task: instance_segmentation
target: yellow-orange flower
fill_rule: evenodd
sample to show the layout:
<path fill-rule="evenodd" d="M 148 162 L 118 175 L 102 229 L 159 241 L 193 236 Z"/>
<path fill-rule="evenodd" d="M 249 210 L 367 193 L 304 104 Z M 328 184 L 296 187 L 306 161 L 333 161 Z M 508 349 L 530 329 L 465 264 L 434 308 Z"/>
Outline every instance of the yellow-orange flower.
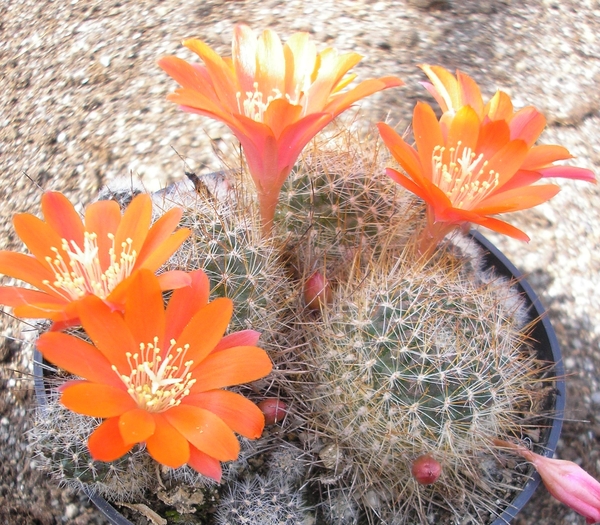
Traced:
<path fill-rule="evenodd" d="M 181 218 L 182 210 L 174 207 L 151 226 L 152 202 L 148 194 L 135 197 L 122 216 L 118 204 L 113 201 L 99 201 L 87 207 L 84 222 L 67 198 L 59 192 L 48 192 L 43 195 L 41 203 L 45 221 L 27 213 L 16 214 L 13 220 L 14 228 L 31 253 L 27 255 L 9 251 L 0 251 L 0 273 L 34 285 L 38 290 L 15 287 L 0 287 L 0 303 L 14 308 L 15 315 L 22 317 L 51 319 L 57 328 L 75 324 L 77 320 L 76 305 L 82 299 L 92 294 L 107 302 L 114 308 L 120 309 L 131 273 L 141 268 L 156 271 L 175 251 L 191 232 L 184 227 L 174 232 Z M 189 284 L 189 276 L 182 271 L 164 272 L 160 277 L 162 289 L 170 289 Z"/>
<path fill-rule="evenodd" d="M 150 270 L 140 270 L 133 277 L 127 292 L 124 313 L 116 312 L 96 296 L 90 295 L 81 300 L 77 307 L 82 326 L 95 345 L 89 344 L 74 336 L 56 332 L 45 333 L 38 339 L 38 348 L 47 360 L 83 379 L 70 381 L 61 387 L 61 402 L 73 412 L 105 419 L 89 438 L 88 446 L 93 459 L 112 462 L 127 452 L 137 443 L 145 443 L 149 454 L 158 462 L 174 468 L 187 464 L 206 476 L 219 480 L 221 476 L 220 462 L 237 459 L 239 444 L 234 432 L 254 440 L 261 435 L 264 425 L 264 415 L 249 399 L 222 388 L 262 378 L 271 371 L 272 365 L 265 351 L 257 347 L 258 333 L 248 330 L 223 337 L 232 315 L 232 302 L 225 297 L 208 302 L 209 280 L 201 270 L 190 273 L 191 284 L 174 291 L 165 310 L 159 281 Z"/>
<path fill-rule="evenodd" d="M 435 98 L 443 112 L 440 122 L 444 134 L 447 134 L 451 121 L 459 110 L 465 106 L 471 106 L 483 123 L 503 121 L 508 125 L 511 140 L 521 139 L 530 147 L 523 162 L 505 189 L 528 185 L 544 177 L 556 177 L 583 180 L 595 183 L 595 175 L 589 170 L 573 166 L 553 165 L 556 161 L 573 158 L 567 149 L 558 145 L 534 145 L 546 126 L 546 119 L 535 107 L 529 106 L 515 111 L 510 97 L 499 89 L 485 105 L 478 86 L 472 78 L 457 70 L 456 77 L 440 66 L 421 65 L 421 67 L 432 82 L 423 84 Z"/>
<path fill-rule="evenodd" d="M 593 173 L 585 169 L 551 165 L 554 161 L 570 157 L 568 151 L 560 146 L 533 146 L 545 125 L 545 118 L 531 106 L 515 112 L 507 95 L 500 92 L 484 107 L 479 89 L 472 79 L 458 72 L 456 79 L 443 68 L 422 67 L 436 82 L 430 89 L 439 101 L 444 113 L 439 121 L 430 105 L 419 102 L 414 109 L 413 126 L 416 149 L 408 144 L 385 123 L 378 124 L 383 141 L 406 174 L 389 167 L 386 171 L 391 178 L 426 201 L 428 224 L 421 237 L 420 252 L 427 253 L 450 231 L 460 225 L 475 223 L 522 240 L 529 240 L 525 233 L 492 215 L 526 209 L 547 201 L 559 191 L 559 187 L 553 184 L 531 185 L 542 177 L 557 176 L 595 181 Z"/>
<path fill-rule="evenodd" d="M 283 46 L 275 31 L 265 30 L 258 38 L 250 28 L 240 24 L 233 29 L 232 58 L 222 58 L 203 42 L 193 39 L 187 40 L 182 43 L 203 60 L 204 65 L 192 65 L 172 55 L 158 61 L 160 66 L 182 86 L 167 98 L 187 110 L 219 120 L 228 125 L 242 145 L 258 195 L 264 229 L 267 234 L 270 230 L 280 190 L 303 148 L 314 136 L 337 116 L 357 101 L 382 89 L 402 85 L 401 80 L 393 76 L 364 81 L 348 91 L 342 91 L 356 76 L 345 74 L 362 59 L 358 53 L 339 54 L 334 48 L 328 48 L 319 53 L 307 33 L 294 33 Z"/>

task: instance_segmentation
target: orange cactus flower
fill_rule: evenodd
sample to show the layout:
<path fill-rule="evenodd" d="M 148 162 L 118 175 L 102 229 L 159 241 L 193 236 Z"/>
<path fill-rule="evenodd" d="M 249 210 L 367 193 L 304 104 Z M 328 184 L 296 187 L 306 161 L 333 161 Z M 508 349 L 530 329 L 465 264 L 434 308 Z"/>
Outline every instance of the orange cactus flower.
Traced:
<path fill-rule="evenodd" d="M 404 170 L 406 175 L 390 167 L 385 171 L 392 179 L 426 201 L 428 224 L 421 235 L 420 253 L 430 253 L 446 234 L 458 226 L 474 223 L 522 240 L 530 240 L 525 233 L 492 215 L 526 209 L 547 201 L 559 191 L 559 187 L 553 184 L 531 185 L 544 176 L 560 176 L 595 181 L 593 173 L 588 170 L 551 165 L 555 160 L 569 158 L 568 150 L 559 146 L 533 146 L 546 123 L 543 116 L 533 108 L 526 108 L 514 113 L 508 96 L 501 92 L 484 107 L 478 86 L 468 76 L 458 73 L 458 80 L 441 68 L 423 67 L 428 72 L 435 71 L 445 82 L 439 81 L 431 88 L 442 106 L 444 113 L 439 121 L 430 105 L 418 102 L 414 110 L 413 125 L 416 148 L 409 145 L 385 123 L 378 124 L 381 137 L 393 156 Z"/>
<path fill-rule="evenodd" d="M 525 141 L 530 148 L 521 166 L 512 178 L 508 188 L 528 185 L 544 177 L 558 177 L 595 182 L 595 177 L 592 171 L 583 168 L 559 165 L 553 165 L 554 162 L 573 158 L 567 149 L 558 145 L 534 145 L 546 126 L 546 119 L 534 106 L 528 106 L 515 112 L 510 96 L 499 90 L 495 94 L 485 105 L 479 87 L 471 77 L 457 70 L 456 77 L 442 67 L 424 65 L 420 66 L 432 82 L 423 84 L 435 98 L 443 112 L 440 123 L 446 135 L 454 115 L 464 106 L 471 106 L 483 123 L 505 121 L 509 127 L 511 140 L 520 139 Z"/>
<path fill-rule="evenodd" d="M 356 76 L 345 74 L 362 59 L 358 53 L 339 54 L 334 48 L 328 48 L 319 53 L 306 32 L 294 33 L 283 46 L 275 31 L 266 30 L 258 37 L 248 26 L 238 25 L 234 30 L 231 59 L 221 57 L 202 41 L 190 39 L 183 42 L 184 46 L 197 54 L 205 65 L 192 64 L 173 56 L 160 59 L 158 65 L 182 86 L 167 98 L 180 105 L 183 109 L 223 121 L 232 131 L 244 149 L 250 172 L 257 190 L 264 232 L 270 231 L 280 190 L 302 150 L 309 141 L 338 115 L 362 98 L 384 89 L 402 85 L 402 80 L 392 76 L 364 81 L 348 91 L 342 91 Z"/>
<path fill-rule="evenodd" d="M 152 204 L 150 196 L 142 195 L 135 197 L 122 216 L 118 204 L 113 201 L 98 201 L 87 207 L 84 222 L 67 198 L 59 192 L 48 192 L 43 195 L 41 203 L 45 221 L 26 213 L 15 215 L 13 222 L 16 232 L 29 249 L 32 255 L 0 250 L 0 273 L 27 282 L 38 290 L 7 286 L 0 288 L 0 304 L 13 307 L 16 316 L 31 318 L 46 318 L 54 321 L 54 329 L 77 324 L 76 306 L 79 301 L 92 293 L 115 308 L 121 308 L 128 280 L 134 271 L 144 268 L 156 271 L 175 251 L 189 235 L 190 231 L 184 227 L 174 232 L 181 218 L 182 210 L 174 207 L 151 226 Z M 170 289 L 189 284 L 189 276 L 183 271 L 164 272 L 159 279 L 163 289 Z"/>
<path fill-rule="evenodd" d="M 38 348 L 46 359 L 82 379 L 70 381 L 61 387 L 61 403 L 73 412 L 105 419 L 89 437 L 88 446 L 93 459 L 109 462 L 122 456 L 138 443 L 145 443 L 149 454 L 159 463 L 175 468 L 187 464 L 202 474 L 218 481 L 221 476 L 220 462 L 237 459 L 239 444 L 234 432 L 254 440 L 261 435 L 265 419 L 259 408 L 246 398 L 222 388 L 262 378 L 271 371 L 272 364 L 265 351 L 255 346 L 259 334 L 248 330 L 223 337 L 232 315 L 232 301 L 221 297 L 208 303 L 209 283 L 207 276 L 200 270 L 190 273 L 191 284 L 174 291 L 165 309 L 159 281 L 151 271 L 142 269 L 134 275 L 127 291 L 124 313 L 116 312 L 96 296 L 88 295 L 76 306 L 83 327 L 94 344 L 89 344 L 74 336 L 57 332 L 44 333 L 38 340 Z"/>

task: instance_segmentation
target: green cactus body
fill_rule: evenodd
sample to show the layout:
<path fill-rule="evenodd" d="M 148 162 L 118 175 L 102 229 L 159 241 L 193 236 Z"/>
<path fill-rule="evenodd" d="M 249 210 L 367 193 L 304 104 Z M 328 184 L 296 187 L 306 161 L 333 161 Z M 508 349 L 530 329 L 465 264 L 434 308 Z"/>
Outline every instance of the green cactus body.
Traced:
<path fill-rule="evenodd" d="M 148 455 L 138 447 L 115 461 L 108 463 L 93 460 L 87 447 L 87 440 L 94 429 L 100 424 L 100 420 L 71 412 L 60 403 L 58 395 L 52 395 L 47 398 L 47 404 L 38 408 L 35 413 L 34 425 L 30 432 L 29 437 L 36 451 L 36 461 L 61 483 L 77 490 L 83 488 L 89 493 L 95 492 L 114 501 L 132 501 L 141 496 L 154 482 L 152 473 L 153 467 L 152 461 Z"/>
<path fill-rule="evenodd" d="M 332 475 L 314 475 L 317 484 L 327 477 L 328 493 L 343 493 L 350 509 L 357 505 L 366 510 L 367 521 L 393 524 L 424 523 L 446 515 L 450 524 L 460 517 L 473 516 L 473 523 L 485 523 L 500 513 L 506 503 L 495 497 L 490 476 L 498 475 L 491 439 L 498 436 L 521 436 L 531 422 L 530 409 L 541 386 L 544 367 L 531 352 L 528 342 L 528 320 L 521 299 L 510 283 L 482 270 L 481 254 L 472 241 L 458 235 L 427 262 L 416 255 L 415 234 L 423 217 L 423 208 L 388 180 L 376 153 L 366 156 L 354 142 L 352 147 L 332 153 L 318 148 L 305 157 L 286 185 L 277 219 L 295 268 L 299 287 L 317 269 L 332 283 L 333 301 L 316 313 L 297 301 L 296 340 L 303 342 L 296 355 L 305 375 L 283 380 L 280 387 L 290 395 L 294 412 L 312 435 L 319 436 L 316 461 Z M 421 486 L 411 475 L 411 462 L 427 453 L 443 466 L 439 482 Z M 347 523 L 358 519 L 355 512 L 340 513 L 329 508 L 325 496 L 323 516 L 354 515 Z M 318 456 L 327 450 L 328 462 Z M 324 465 L 334 458 L 337 465 Z M 495 466 L 486 470 L 490 459 Z"/>
<path fill-rule="evenodd" d="M 181 224 L 190 228 L 193 233 L 177 252 L 169 263 L 168 268 L 179 268 L 189 271 L 200 268 L 204 270 L 211 282 L 211 297 L 228 297 L 234 301 L 234 311 L 229 330 L 253 329 L 264 333 L 265 338 L 279 331 L 281 322 L 280 317 L 289 293 L 286 271 L 275 243 L 261 236 L 258 216 L 255 207 L 248 203 L 249 197 L 242 186 L 234 186 L 224 175 L 213 174 L 208 178 L 200 178 L 207 183 L 204 191 L 199 192 L 187 185 L 173 186 L 168 194 L 160 195 L 160 208 L 176 205 L 183 207 L 184 212 Z M 217 181 L 213 180 L 216 175 L 220 177 Z"/>
<path fill-rule="evenodd" d="M 396 264 L 390 267 L 373 260 L 367 271 L 359 271 L 355 264 L 346 284 L 337 288 L 333 304 L 322 310 L 322 320 L 303 323 L 307 342 L 302 358 L 308 365 L 307 388 L 302 391 L 302 403 L 309 426 L 335 443 L 349 468 L 349 476 L 353 481 L 355 498 L 367 507 L 372 505 L 365 496 L 371 489 L 388 503 L 374 503 L 372 511 L 394 523 L 412 523 L 426 512 L 420 508 L 424 494 L 440 490 L 439 498 L 457 501 L 466 497 L 465 476 L 481 477 L 476 466 L 491 449 L 490 440 L 499 435 L 519 435 L 539 377 L 540 365 L 527 349 L 522 307 L 508 283 L 497 279 L 470 277 L 461 270 L 459 257 L 447 252 L 427 265 Z M 443 480 L 430 487 L 420 487 L 413 479 L 410 472 L 412 460 L 429 453 L 443 465 Z M 474 486 L 466 498 L 486 500 L 485 490 Z"/>
<path fill-rule="evenodd" d="M 405 243 L 410 232 L 411 214 L 421 214 L 414 205 L 414 199 L 389 181 L 385 175 L 377 149 L 350 137 L 343 138 L 344 142 L 342 146 L 335 141 L 327 146 L 315 145 L 303 158 L 282 189 L 276 220 L 278 230 L 287 243 L 288 250 L 302 273 L 319 260 L 331 259 L 333 264 L 340 258 L 346 259 L 366 246 L 375 246 L 382 251 Z M 383 236 L 387 241 L 381 243 Z"/>

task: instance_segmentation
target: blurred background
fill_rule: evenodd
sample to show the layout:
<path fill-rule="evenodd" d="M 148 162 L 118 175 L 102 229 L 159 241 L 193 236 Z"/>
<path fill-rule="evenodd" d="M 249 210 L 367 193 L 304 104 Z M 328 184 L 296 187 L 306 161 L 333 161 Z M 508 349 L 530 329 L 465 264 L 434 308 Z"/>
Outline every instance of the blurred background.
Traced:
<path fill-rule="evenodd" d="M 196 115 L 184 114 L 164 98 L 176 85 L 155 65 L 158 58 L 171 53 L 193 61 L 192 54 L 180 45 L 183 38 L 199 37 L 223 55 L 229 55 L 233 24 L 244 22 L 259 30 L 273 27 L 284 40 L 295 31 L 309 31 L 321 49 L 328 46 L 365 55 L 355 70 L 360 79 L 393 74 L 401 77 L 407 85 L 373 96 L 361 103 L 360 119 L 372 121 L 385 120 L 401 132 L 408 128 L 416 99 L 433 102 L 420 83 L 426 78 L 416 66 L 421 63 L 438 64 L 452 70 L 459 68 L 478 82 L 487 100 L 498 88 L 510 93 L 517 108 L 533 104 L 547 116 L 548 128 L 539 142 L 565 145 L 577 158 L 570 163 L 600 172 L 600 0 L 321 0 L 317 1 L 185 0 L 0 0 L 0 249 L 21 249 L 10 220 L 16 211 L 38 213 L 41 190 L 58 190 L 85 206 L 103 185 L 118 178 L 139 181 L 151 191 L 183 178 L 182 155 L 197 174 L 222 168 L 217 154 L 232 155 L 238 144 L 226 127 Z M 563 190 L 551 202 L 508 219 L 531 236 L 529 245 L 484 232 L 525 272 L 547 308 L 561 344 L 568 377 L 568 408 L 558 455 L 577 462 L 596 477 L 600 476 L 600 294 L 600 188 L 594 185 L 559 180 Z M 85 497 L 60 488 L 37 469 L 26 439 L 33 409 L 32 350 L 27 327 L 3 314 L 0 355 L 0 524 L 71 524 L 81 525 L 106 523 Z M 519 524 L 583 524 L 586 520 L 553 501 L 542 488 L 514 523 Z"/>

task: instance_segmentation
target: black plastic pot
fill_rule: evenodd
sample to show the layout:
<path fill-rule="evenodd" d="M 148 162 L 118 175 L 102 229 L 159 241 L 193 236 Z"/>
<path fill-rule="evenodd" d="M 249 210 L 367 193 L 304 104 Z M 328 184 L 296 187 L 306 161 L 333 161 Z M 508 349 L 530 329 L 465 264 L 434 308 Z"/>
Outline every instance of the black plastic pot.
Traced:
<path fill-rule="evenodd" d="M 471 232 L 472 236 L 486 252 L 485 259 L 488 267 L 493 267 L 498 274 L 517 281 L 516 287 L 524 297 L 529 310 L 530 319 L 537 319 L 532 334 L 539 359 L 554 363 L 553 372 L 555 379 L 554 386 L 556 391 L 554 411 L 555 415 L 541 440 L 545 444 L 544 449 L 547 456 L 552 457 L 561 433 L 566 397 L 565 376 L 561 353 L 556 336 L 545 310 L 536 294 L 517 268 L 488 240 L 478 232 Z M 507 525 L 527 503 L 541 482 L 541 477 L 535 472 L 520 492 L 506 509 L 491 525 Z M 86 490 L 86 494 L 112 525 L 134 525 L 121 514 L 103 498 Z M 47 404 L 46 392 L 43 376 L 42 355 L 35 349 L 34 356 L 35 391 L 38 403 L 43 407 Z"/>
<path fill-rule="evenodd" d="M 556 391 L 554 411 L 554 416 L 549 427 L 546 432 L 546 436 L 542 436 L 541 442 L 545 443 L 544 450 L 546 456 L 552 457 L 557 445 L 562 428 L 566 398 L 565 372 L 560 349 L 556 335 L 545 310 L 536 294 L 517 268 L 487 239 L 481 233 L 472 231 L 471 235 L 487 252 L 485 260 L 489 266 L 494 268 L 497 273 L 508 278 L 518 279 L 517 287 L 525 298 L 529 309 L 530 318 L 537 320 L 532 333 L 532 337 L 540 359 L 554 363 L 553 372 L 555 379 L 554 386 Z M 536 471 L 521 491 L 502 514 L 491 525 L 507 525 L 527 503 L 541 482 L 541 477 Z"/>

